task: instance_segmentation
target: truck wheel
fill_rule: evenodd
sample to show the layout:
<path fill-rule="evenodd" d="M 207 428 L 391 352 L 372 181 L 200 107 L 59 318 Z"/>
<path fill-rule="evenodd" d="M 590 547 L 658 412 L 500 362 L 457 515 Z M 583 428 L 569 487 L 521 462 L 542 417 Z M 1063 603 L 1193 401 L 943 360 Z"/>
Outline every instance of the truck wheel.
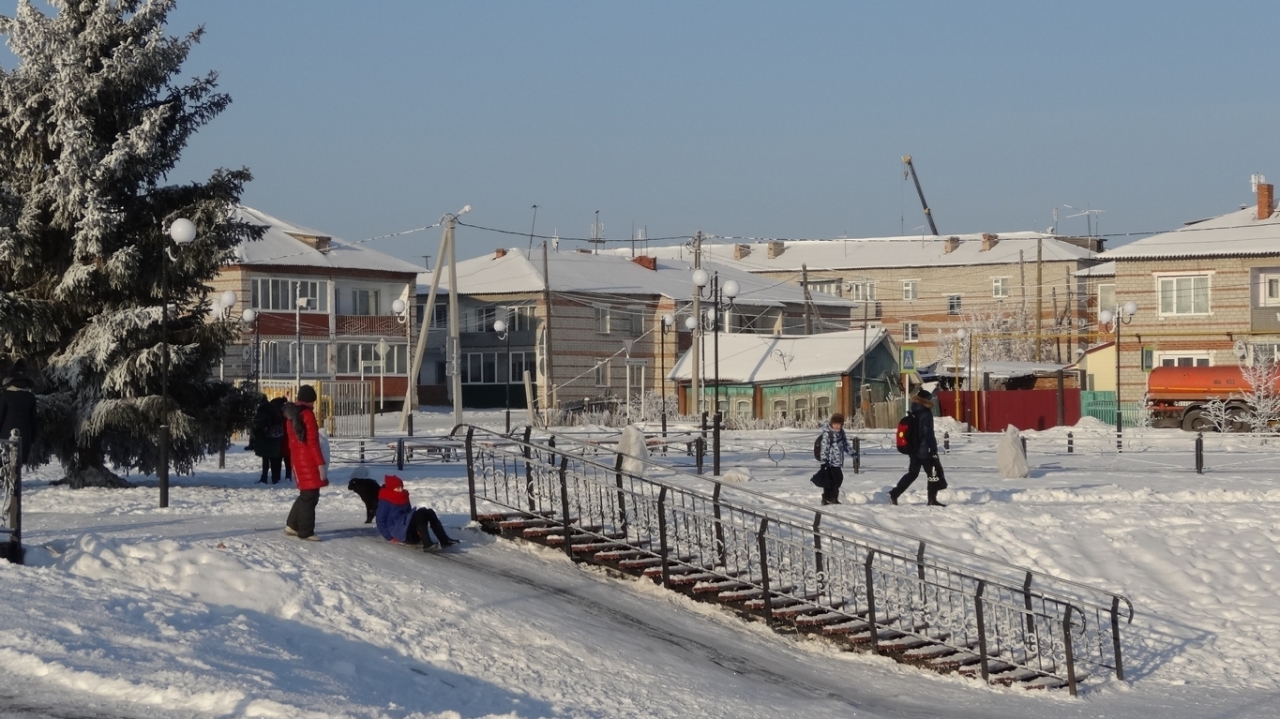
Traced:
<path fill-rule="evenodd" d="M 1213 423 L 1203 416 L 1203 411 L 1200 409 L 1192 409 L 1183 416 L 1182 425 L 1182 430 L 1190 432 L 1214 432 L 1216 429 Z"/>
<path fill-rule="evenodd" d="M 1228 416 L 1229 422 L 1228 427 L 1228 431 L 1236 433 L 1243 433 L 1248 432 L 1252 429 L 1248 419 L 1248 414 L 1246 409 L 1241 407 L 1235 407 L 1229 411 Z"/>

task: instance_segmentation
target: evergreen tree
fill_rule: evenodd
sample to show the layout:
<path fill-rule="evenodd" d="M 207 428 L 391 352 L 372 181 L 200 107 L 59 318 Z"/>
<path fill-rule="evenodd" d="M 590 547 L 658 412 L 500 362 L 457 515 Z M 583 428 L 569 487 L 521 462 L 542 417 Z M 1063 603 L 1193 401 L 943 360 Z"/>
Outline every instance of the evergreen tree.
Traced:
<path fill-rule="evenodd" d="M 228 384 L 211 380 L 213 369 L 239 327 L 210 316 L 209 283 L 240 242 L 259 238 L 261 230 L 232 221 L 230 214 L 250 176 L 247 170 L 217 170 L 205 183 L 163 185 L 192 135 L 229 105 L 229 97 L 216 91 L 216 73 L 182 83 L 174 81 L 202 29 L 180 38 L 167 35 L 164 26 L 174 0 L 49 0 L 55 12 L 46 16 L 27 0 L 21 0 L 14 17 L 0 17 L 0 29 L 18 63 L 14 70 L 0 69 L 0 354 L 26 358 L 40 372 L 40 413 L 43 427 L 30 461 L 61 460 L 70 486 L 128 486 L 108 466 L 154 472 L 158 461 L 158 427 L 168 411 L 173 439 L 170 460 L 180 472 L 223 442 L 230 428 L 244 423 L 250 398 Z M 168 274 L 169 402 L 161 401 L 163 275 Z M 166 230 L 176 217 L 190 218 L 199 229 L 196 241 L 181 248 L 172 244 Z"/>

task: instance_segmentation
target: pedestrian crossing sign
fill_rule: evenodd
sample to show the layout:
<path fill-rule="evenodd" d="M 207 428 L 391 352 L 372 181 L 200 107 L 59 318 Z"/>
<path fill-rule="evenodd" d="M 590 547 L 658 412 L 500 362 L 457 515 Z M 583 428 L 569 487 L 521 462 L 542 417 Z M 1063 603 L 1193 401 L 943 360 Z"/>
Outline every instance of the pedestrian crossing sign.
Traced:
<path fill-rule="evenodd" d="M 900 373 L 914 373 L 916 370 L 915 354 L 916 348 L 912 346 L 904 346 L 900 348 Z"/>

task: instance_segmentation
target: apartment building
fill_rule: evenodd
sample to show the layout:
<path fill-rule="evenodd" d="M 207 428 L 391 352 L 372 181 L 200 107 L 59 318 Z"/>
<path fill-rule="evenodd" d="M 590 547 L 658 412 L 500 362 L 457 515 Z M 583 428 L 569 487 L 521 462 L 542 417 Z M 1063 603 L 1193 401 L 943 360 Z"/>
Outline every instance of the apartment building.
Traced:
<path fill-rule="evenodd" d="M 612 401 L 641 390 L 660 391 L 679 354 L 690 347 L 693 336 L 686 323 L 691 314 L 694 290 L 692 262 L 574 251 L 548 252 L 545 266 L 540 252 L 531 257 L 520 249 L 503 249 L 457 263 L 460 322 L 459 364 L 465 406 L 500 407 L 510 398 L 514 407 L 526 406 L 523 373 L 529 370 L 538 406 L 577 406 L 597 400 Z M 722 284 L 737 281 L 740 291 L 715 319 L 724 333 L 797 334 L 804 332 L 806 312 L 815 331 L 849 330 L 853 303 L 840 297 L 820 295 L 807 303 L 802 288 L 710 262 L 702 267 Z M 419 383 L 423 403 L 445 404 L 451 401 L 445 339 L 448 332 L 447 281 L 441 281 Z M 424 273 L 418 280 L 418 305 L 424 307 L 433 275 Z M 704 363 L 711 373 L 713 334 L 707 329 Z M 509 331 L 505 339 L 493 330 L 495 320 L 504 320 Z M 664 331 L 663 318 L 669 314 L 676 321 Z"/>
<path fill-rule="evenodd" d="M 225 312 L 231 317 L 240 317 L 245 309 L 253 309 L 254 320 L 241 323 L 240 341 L 229 347 L 221 370 L 226 379 L 252 378 L 308 381 L 358 379 L 373 380 L 375 398 L 399 405 L 407 388 L 409 347 L 414 335 L 411 312 L 394 313 L 398 300 L 411 307 L 417 275 L 423 268 L 361 245 L 348 243 L 328 234 L 282 220 L 241 205 L 233 210 L 237 220 L 267 228 L 261 240 L 237 246 L 234 259 L 211 284 L 217 294 L 233 289 L 239 301 Z"/>
<path fill-rule="evenodd" d="M 1094 264 L 1102 241 L 1098 238 L 1065 237 L 1033 232 L 961 234 L 957 235 L 819 240 L 774 240 L 740 243 L 728 241 L 703 243 L 701 250 L 706 260 L 776 280 L 806 285 L 812 296 L 840 297 L 860 304 L 853 314 L 883 325 L 898 345 L 915 346 L 921 366 L 939 359 L 939 348 L 949 349 L 955 330 L 981 317 L 987 325 L 1004 325 L 1008 334 L 1033 334 L 1037 309 L 1047 348 L 1043 361 L 1069 363 L 1084 342 L 1078 335 L 1079 328 L 1090 323 L 1092 307 L 1087 290 L 1075 273 Z M 690 248 L 674 246 L 646 250 L 659 257 L 689 259 Z M 1026 318 L 1015 326 L 1013 317 Z"/>

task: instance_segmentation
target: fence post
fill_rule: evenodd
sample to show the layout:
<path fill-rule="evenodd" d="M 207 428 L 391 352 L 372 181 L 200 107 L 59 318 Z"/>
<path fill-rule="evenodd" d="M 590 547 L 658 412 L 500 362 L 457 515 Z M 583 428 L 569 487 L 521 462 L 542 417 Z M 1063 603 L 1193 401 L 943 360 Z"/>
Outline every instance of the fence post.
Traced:
<path fill-rule="evenodd" d="M 526 494 L 529 510 L 532 514 L 536 508 L 536 502 L 534 488 L 534 482 L 532 474 L 532 448 L 530 443 L 532 427 L 526 424 L 523 440 L 524 445 L 522 451 L 525 461 L 526 489 Z"/>
<path fill-rule="evenodd" d="M 722 418 L 721 414 L 718 410 L 714 415 L 713 420 L 713 476 L 721 476 L 721 426 Z"/>
<path fill-rule="evenodd" d="M 975 609 L 979 649 L 981 674 L 984 682 L 989 681 L 989 670 L 987 642 L 985 631 L 985 620 L 983 608 L 983 596 L 985 592 L 986 580 L 979 580 L 975 596 Z"/>
<path fill-rule="evenodd" d="M 1197 433 L 1195 441 L 1195 466 L 1198 474 L 1203 474 L 1204 464 L 1204 455 L 1203 450 L 1204 446 L 1203 437 L 1203 433 Z"/>
<path fill-rule="evenodd" d="M 773 625 L 772 601 L 768 568 L 768 560 L 766 535 L 769 519 L 766 517 L 761 519 L 761 523 L 757 538 L 762 578 L 763 598 L 763 604 L 766 623 L 769 627 Z"/>
<path fill-rule="evenodd" d="M 1118 613 L 1120 600 L 1118 596 L 1113 596 L 1111 615 L 1112 636 L 1117 679 L 1124 681 L 1124 675 L 1122 662 L 1119 621 Z"/>
<path fill-rule="evenodd" d="M 852 462 L 853 474 L 860 474 L 860 465 L 861 461 L 860 454 L 860 437 L 855 436 L 852 441 L 853 443 L 852 447 L 854 455 L 853 456 Z"/>
<path fill-rule="evenodd" d="M 944 454 L 949 454 L 949 449 L 950 445 L 949 438 L 949 432 L 944 431 L 943 446 Z"/>
<path fill-rule="evenodd" d="M 570 521 L 569 502 L 567 484 L 567 467 L 568 455 L 562 455 L 559 470 L 559 475 L 562 510 L 562 521 L 564 536 L 564 547 L 567 554 L 572 560 L 573 556 L 570 532 Z"/>
<path fill-rule="evenodd" d="M 22 522 L 21 501 L 21 473 L 20 450 L 22 446 L 20 432 L 15 428 L 8 439 L 10 443 L 10 451 L 9 456 L 12 461 L 12 474 L 13 486 L 9 511 L 9 524 L 12 530 L 7 557 L 10 562 L 19 565 L 24 564 L 24 550 L 21 543 Z M 0 438 L 1 443 L 7 438 Z"/>
<path fill-rule="evenodd" d="M 622 467 L 623 467 L 624 458 L 622 454 L 618 453 L 615 459 L 615 480 L 617 491 L 617 496 L 619 519 L 622 530 L 625 533 L 627 529 L 627 514 L 626 509 Z"/>
<path fill-rule="evenodd" d="M 876 619 L 876 612 L 873 575 L 873 562 L 876 551 L 875 549 L 869 549 L 865 563 L 865 575 L 868 605 L 868 612 L 867 617 L 873 653 L 878 654 L 878 631 Z"/>
<path fill-rule="evenodd" d="M 1024 457 L 1026 456 L 1027 452 L 1027 441 L 1025 436 L 1018 435 L 1019 437 Z"/>
<path fill-rule="evenodd" d="M 404 438 L 398 438 L 396 448 L 396 462 L 398 470 L 403 470 L 405 463 L 405 442 Z"/>
<path fill-rule="evenodd" d="M 714 488 L 713 493 L 713 513 L 715 521 L 715 534 L 717 546 L 717 555 L 720 565 L 727 568 L 727 549 L 725 543 L 723 525 L 721 519 L 721 511 L 720 498 L 722 487 L 721 483 L 717 483 Z"/>
<path fill-rule="evenodd" d="M 414 436 L 414 412 L 410 411 L 408 415 L 408 421 L 407 425 L 408 435 L 410 437 Z"/>
<path fill-rule="evenodd" d="M 813 526 L 813 535 L 816 578 L 819 583 L 819 587 L 820 593 L 824 591 L 826 582 L 823 577 L 824 571 L 824 556 L 822 550 L 821 536 L 819 531 L 823 514 L 818 510 L 815 514 Z"/>
<path fill-rule="evenodd" d="M 1070 454 L 1074 453 L 1074 437 L 1073 432 L 1067 432 L 1067 453 Z"/>
<path fill-rule="evenodd" d="M 1033 579 L 1033 575 L 1031 571 L 1027 571 L 1025 577 L 1023 585 L 1024 601 L 1024 605 L 1027 612 L 1027 630 L 1029 634 L 1033 634 L 1035 630 L 1034 617 L 1032 613 L 1033 605 L 1030 589 Z"/>
<path fill-rule="evenodd" d="M 1077 686 L 1074 667 L 1074 656 L 1072 640 L 1071 621 L 1071 617 L 1074 607 L 1068 603 L 1064 612 L 1063 625 L 1065 657 L 1067 668 L 1067 675 L 1069 691 L 1071 696 L 1077 696 Z"/>
<path fill-rule="evenodd" d="M 1057 404 L 1057 422 L 1056 426 L 1063 426 L 1066 424 L 1065 419 L 1065 375 L 1064 370 L 1060 369 L 1056 372 L 1057 386 L 1057 392 L 1056 396 Z"/>
<path fill-rule="evenodd" d="M 465 448 L 467 468 L 471 521 L 477 521 L 478 517 L 476 498 L 476 489 L 474 465 L 473 440 L 474 438 L 474 427 L 468 427 L 465 442 Z"/>
<path fill-rule="evenodd" d="M 705 438 L 701 437 L 697 437 L 694 442 L 695 446 L 696 464 L 696 473 L 700 475 L 704 472 L 704 468 L 705 446 L 706 442 Z"/>
<path fill-rule="evenodd" d="M 359 463 L 365 463 L 366 459 L 365 454 L 365 441 L 360 439 L 359 444 Z"/>
<path fill-rule="evenodd" d="M 658 518 L 660 538 L 659 550 L 661 562 L 663 587 L 670 588 L 669 550 L 667 536 L 667 523 L 665 515 L 667 487 L 663 486 L 660 490 L 658 501 Z"/>
<path fill-rule="evenodd" d="M 924 557 L 926 550 L 926 543 L 923 541 L 919 541 L 916 560 L 917 560 L 917 573 L 919 580 L 923 582 L 925 578 Z"/>

